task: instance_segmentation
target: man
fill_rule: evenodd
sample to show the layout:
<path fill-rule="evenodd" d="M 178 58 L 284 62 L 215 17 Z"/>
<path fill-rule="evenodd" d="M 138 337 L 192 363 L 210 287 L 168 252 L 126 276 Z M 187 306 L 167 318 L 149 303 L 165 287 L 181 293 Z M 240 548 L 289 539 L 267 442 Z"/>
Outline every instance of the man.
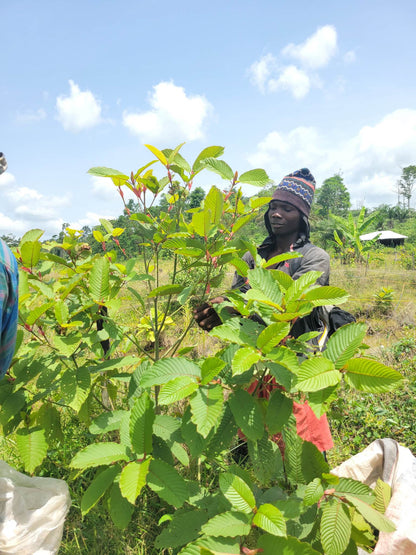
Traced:
<path fill-rule="evenodd" d="M 18 268 L 16 259 L 5 242 L 0 238 L 0 379 L 5 375 L 10 365 L 14 353 L 16 340 L 18 309 Z M 0 176 L 7 168 L 7 163 L 3 153 L 0 153 Z"/>
<path fill-rule="evenodd" d="M 322 249 L 309 242 L 309 216 L 315 189 L 315 179 L 306 167 L 284 177 L 277 187 L 264 217 L 268 236 L 258 248 L 259 255 L 266 260 L 287 252 L 298 252 L 303 257 L 280 263 L 269 268 L 278 269 L 290 275 L 294 280 L 309 271 L 319 271 L 323 273 L 316 282 L 323 286 L 329 284 L 330 263 L 329 255 Z M 325 414 L 319 420 L 307 404 L 294 403 L 294 412 L 297 422 L 297 430 L 300 437 L 315 444 L 322 451 L 326 451 L 334 446 Z M 200 327 L 208 331 L 222 323 L 213 306 L 225 300 L 221 296 L 198 307 L 194 311 L 195 319 Z M 291 335 L 297 337 L 308 331 L 320 331 L 325 328 L 319 317 L 319 311 L 315 309 L 310 315 L 297 321 L 291 329 Z M 231 287 L 245 292 L 250 288 L 245 279 L 236 273 Z M 252 255 L 248 252 L 242 257 L 251 269 L 256 265 Z"/>

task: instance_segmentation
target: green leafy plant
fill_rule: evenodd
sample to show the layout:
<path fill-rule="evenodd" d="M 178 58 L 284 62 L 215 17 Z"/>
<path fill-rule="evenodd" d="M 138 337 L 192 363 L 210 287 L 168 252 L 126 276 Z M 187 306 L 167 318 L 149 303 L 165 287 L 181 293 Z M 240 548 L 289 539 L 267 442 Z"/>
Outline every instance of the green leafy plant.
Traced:
<path fill-rule="evenodd" d="M 341 256 L 341 260 L 346 264 L 353 261 L 362 262 L 365 260 L 365 254 L 371 250 L 376 240 L 362 242 L 360 237 L 378 217 L 376 212 L 365 218 L 365 207 L 363 207 L 360 212 L 357 218 L 354 218 L 350 211 L 347 219 L 331 214 L 330 217 L 336 227 L 334 231 L 334 239 Z"/>
<path fill-rule="evenodd" d="M 374 294 L 375 304 L 375 308 L 378 313 L 386 315 L 392 312 L 393 307 L 394 293 L 393 289 L 389 288 L 382 287 L 379 291 Z"/>
<path fill-rule="evenodd" d="M 72 456 L 70 467 L 77 476 L 84 472 L 88 483 L 80 503 L 83 516 L 104 500 L 115 526 L 125 528 L 149 490 L 158 496 L 165 516 L 154 546 L 158 549 L 171 548 L 177 553 L 247 553 L 250 548 L 265 552 L 324 553 L 339 555 L 355 545 L 373 545 L 372 529 L 391 531 L 394 527 L 381 513 L 378 493 L 358 482 L 333 476 L 319 449 L 298 437 L 292 413 L 293 401 L 308 402 L 318 418 L 327 410 L 343 383 L 360 392 L 381 393 L 400 385 L 402 378 L 395 370 L 361 354 L 366 325 L 350 323 L 333 334 L 324 353 L 316 352 L 309 344 L 309 333 L 294 340 L 289 333 L 294 321 L 322 305 L 343 303 L 349 295 L 341 288 L 315 286 L 320 272 L 310 272 L 295 281 L 280 270 L 267 270 L 268 265 L 291 258 L 293 254 L 281 255 L 266 263 L 258 256 L 254 245 L 234 235 L 256 216 L 258 210 L 269 201 L 268 197 L 253 198 L 243 204 L 240 183 L 265 186 L 269 179 L 263 170 L 251 170 L 240 175 L 220 159 L 222 147 L 209 147 L 201 152 L 192 166 L 179 154 L 180 148 L 160 150 L 148 145 L 156 159 L 130 175 L 108 168 L 93 168 L 90 173 L 111 179 L 124 199 L 123 187 L 134 193 L 142 210 L 128 214 L 141 237 L 141 260 L 119 261 L 117 251 L 123 230 L 102 219 L 104 232 L 94 233 L 103 253 L 92 254 L 77 230 L 67 229 L 62 242 L 40 243 L 42 232 L 34 229 L 23 237 L 16 251 L 21 267 L 21 325 L 17 355 L 7 381 L 0 384 L 1 422 L 5 436 L 15 441 L 27 471 L 33 473 L 61 438 L 65 411 L 75 414 L 85 429 L 85 445 Z M 251 286 L 248 292 L 230 291 L 219 310 L 224 323 L 210 333 L 220 341 L 220 348 L 209 356 L 196 360 L 186 357 L 190 350 L 183 343 L 193 321 L 180 321 L 180 329 L 171 343 L 162 342 L 162 333 L 174 315 L 171 305 L 206 299 L 228 266 L 235 267 Z M 185 215 L 186 200 L 196 175 L 205 170 L 213 171 L 229 184 L 224 190 L 213 185 L 201 205 Z M 146 348 L 137 336 L 137 327 L 119 321 L 121 307 L 127 296 L 134 302 L 151 345 Z M 239 429 L 246 439 L 250 464 L 246 469 L 232 463 L 230 451 Z M 168 207 L 157 219 L 149 211 L 165 188 Z M 253 381 L 272 390 L 269 399 L 260 398 L 246 390 Z M 256 269 L 249 269 L 240 256 L 249 249 L 256 261 Z M 150 166 L 159 161 L 166 170 L 166 177 L 156 178 Z M 198 270 L 194 283 L 180 281 L 180 273 Z M 169 252 L 172 272 L 162 272 L 162 253 Z M 280 433 L 285 445 L 283 456 L 274 439 Z M 262 318 L 263 326 L 250 317 L 255 314 Z M 230 306 L 242 316 L 230 317 Z M 62 256 L 51 253 L 57 247 Z"/>

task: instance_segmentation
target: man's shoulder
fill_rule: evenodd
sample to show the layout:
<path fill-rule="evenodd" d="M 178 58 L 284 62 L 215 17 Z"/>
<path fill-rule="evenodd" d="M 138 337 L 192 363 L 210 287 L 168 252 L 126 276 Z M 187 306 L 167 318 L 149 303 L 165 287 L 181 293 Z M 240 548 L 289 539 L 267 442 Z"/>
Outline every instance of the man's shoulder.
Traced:
<path fill-rule="evenodd" d="M 328 253 L 323 249 L 319 247 L 308 241 L 302 245 L 297 248 L 296 251 L 305 256 L 307 254 L 310 256 L 318 256 L 321 258 L 326 258 L 329 260 L 330 257 Z"/>

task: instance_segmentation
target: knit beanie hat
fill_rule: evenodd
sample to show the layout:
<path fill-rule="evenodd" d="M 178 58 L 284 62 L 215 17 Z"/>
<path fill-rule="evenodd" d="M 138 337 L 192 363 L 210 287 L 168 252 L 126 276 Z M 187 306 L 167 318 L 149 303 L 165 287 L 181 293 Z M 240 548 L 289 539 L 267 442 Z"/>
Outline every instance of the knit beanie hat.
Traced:
<path fill-rule="evenodd" d="M 292 173 L 284 177 L 277 187 L 272 198 L 275 200 L 279 200 L 293 205 L 303 214 L 308 218 L 315 190 L 316 181 L 308 168 L 303 168 Z"/>

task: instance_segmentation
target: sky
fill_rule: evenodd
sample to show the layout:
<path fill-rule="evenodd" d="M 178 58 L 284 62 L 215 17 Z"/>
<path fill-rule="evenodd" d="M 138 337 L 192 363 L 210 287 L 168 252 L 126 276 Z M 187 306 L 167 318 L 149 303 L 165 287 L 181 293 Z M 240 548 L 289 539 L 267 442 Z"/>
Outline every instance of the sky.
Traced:
<path fill-rule="evenodd" d="M 76 229 L 99 224 L 99 218 L 117 217 L 124 209 L 116 189 L 108 179 L 94 177 L 86 173 L 93 166 L 107 166 L 129 174 L 153 158 L 144 144 L 170 149 L 185 141 L 181 152 L 191 163 L 202 149 L 211 145 L 225 146 L 224 161 L 240 173 L 256 167 L 264 168 L 274 182 L 298 168 L 309 167 L 319 187 L 326 178 L 340 172 L 349 191 L 353 208 L 397 203 L 397 182 L 404 166 L 416 164 L 416 42 L 414 38 L 416 3 L 412 0 L 363 0 L 335 1 L 232 0 L 190 1 L 76 0 L 16 0 L 0 3 L 0 147 L 8 161 L 8 171 L 0 176 L 0 233 L 20 237 L 31 228 L 44 229 L 46 238 L 59 232 L 65 223 Z M 194 182 L 194 186 L 227 185 L 210 172 Z M 249 186 L 244 194 L 256 194 Z"/>

